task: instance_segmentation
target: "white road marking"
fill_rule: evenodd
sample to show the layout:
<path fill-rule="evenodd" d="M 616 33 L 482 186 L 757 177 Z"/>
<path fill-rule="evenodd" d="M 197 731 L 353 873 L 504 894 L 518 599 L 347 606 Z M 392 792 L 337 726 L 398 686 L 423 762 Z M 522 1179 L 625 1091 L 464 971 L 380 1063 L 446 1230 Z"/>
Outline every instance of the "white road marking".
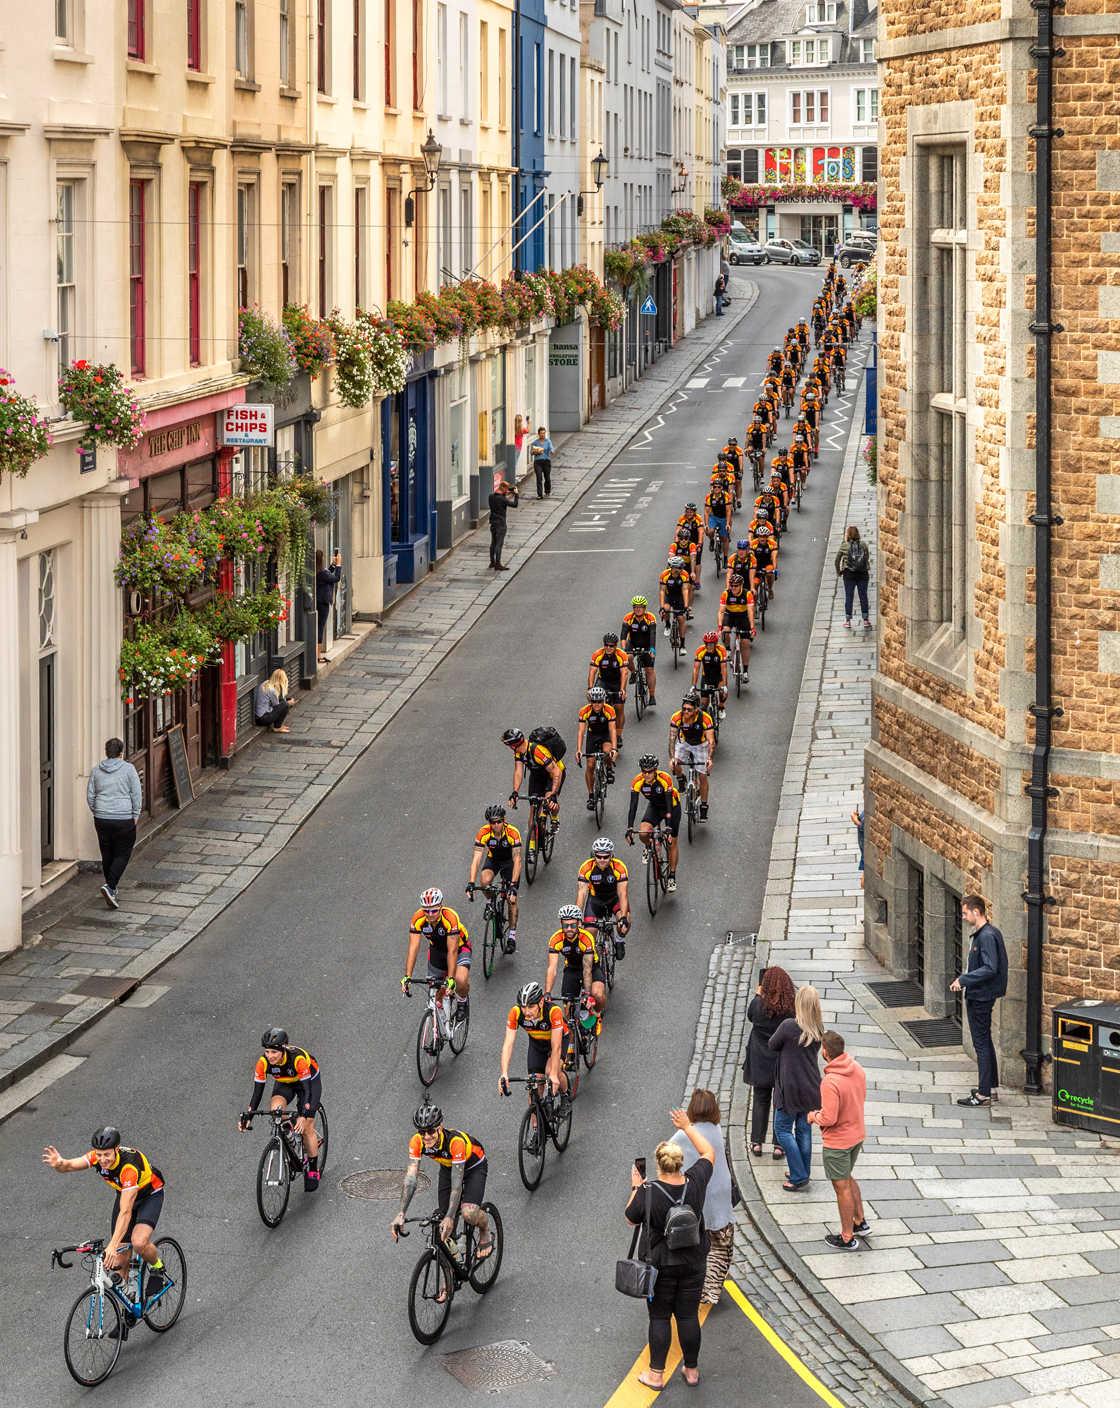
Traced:
<path fill-rule="evenodd" d="M 549 555 L 561 555 L 604 553 L 619 552 L 631 552 L 637 550 L 633 548 L 613 548 L 611 549 L 572 549 L 538 550 L 538 554 Z"/>
<path fill-rule="evenodd" d="M 710 377 L 697 377 L 690 380 L 686 383 L 686 389 L 698 389 L 706 387 Z"/>
<path fill-rule="evenodd" d="M 578 532 L 605 531 L 605 524 L 598 526 L 573 526 L 568 531 L 573 533 Z"/>
<path fill-rule="evenodd" d="M 60 1055 L 53 1058 L 23 1079 L 17 1082 L 0 1094 L 0 1121 L 4 1120 L 52 1084 L 84 1063 L 85 1057 Z"/>
<path fill-rule="evenodd" d="M 169 990 L 169 985 L 142 984 L 119 1005 L 127 1007 L 148 1007 L 152 1005 Z"/>
<path fill-rule="evenodd" d="M 745 375 L 726 378 L 724 384 L 724 388 L 740 388 L 744 386 L 746 381 Z"/>

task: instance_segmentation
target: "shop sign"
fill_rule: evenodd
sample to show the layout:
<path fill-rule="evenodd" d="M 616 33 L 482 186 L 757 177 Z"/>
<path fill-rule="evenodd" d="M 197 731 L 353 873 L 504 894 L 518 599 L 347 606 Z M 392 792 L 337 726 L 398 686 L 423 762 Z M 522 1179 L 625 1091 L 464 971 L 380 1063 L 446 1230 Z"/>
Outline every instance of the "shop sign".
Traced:
<path fill-rule="evenodd" d="M 549 350 L 549 367 L 577 367 L 579 363 L 579 344 L 572 344 L 551 342 Z"/>
<path fill-rule="evenodd" d="M 79 469 L 82 474 L 93 472 L 97 469 L 97 454 L 96 447 L 88 449 L 79 449 L 78 453 L 79 461 Z"/>
<path fill-rule="evenodd" d="M 180 450 L 187 446 L 196 444 L 202 440 L 202 431 L 201 420 L 173 427 L 167 430 L 149 434 L 147 438 L 147 453 L 149 458 Z"/>
<path fill-rule="evenodd" d="M 227 408 L 221 413 L 221 442 L 227 446 L 270 446 L 274 443 L 273 424 L 274 408 L 272 404 L 239 404 Z"/>

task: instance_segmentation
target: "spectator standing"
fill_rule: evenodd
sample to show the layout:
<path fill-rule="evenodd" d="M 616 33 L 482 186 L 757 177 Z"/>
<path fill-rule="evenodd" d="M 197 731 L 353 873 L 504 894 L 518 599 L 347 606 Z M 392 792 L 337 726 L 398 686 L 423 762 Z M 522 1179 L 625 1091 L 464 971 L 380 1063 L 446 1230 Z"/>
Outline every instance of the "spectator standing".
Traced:
<path fill-rule="evenodd" d="M 778 1053 L 773 1094 L 777 1110 L 775 1117 L 775 1133 L 788 1161 L 787 1179 L 783 1186 L 786 1191 L 796 1191 L 807 1186 L 810 1178 L 812 1145 L 811 1129 L 806 1117 L 809 1110 L 819 1109 L 821 1081 L 818 1059 L 823 1033 L 823 1023 L 818 993 L 810 984 L 797 991 L 794 1017 L 783 1021 L 769 1041 L 769 1049 Z"/>
<path fill-rule="evenodd" d="M 863 618 L 862 623 L 865 628 L 870 629 L 868 598 L 868 584 L 870 573 L 870 555 L 866 544 L 861 538 L 858 527 L 851 525 L 847 530 L 845 542 L 836 555 L 835 566 L 837 575 L 843 577 L 845 593 L 845 627 L 850 629 L 855 594 L 858 593 Z"/>
<path fill-rule="evenodd" d="M 853 1171 L 865 1137 L 864 1107 L 866 1096 L 866 1077 L 862 1067 L 846 1053 L 844 1037 L 835 1031 L 826 1031 L 821 1039 L 826 1061 L 821 1087 L 821 1107 L 806 1117 L 822 1131 L 822 1164 L 836 1194 L 841 1223 L 841 1233 L 826 1235 L 825 1240 L 832 1247 L 847 1251 L 859 1251 L 862 1245 L 857 1234 L 869 1232 L 860 1190 Z"/>
<path fill-rule="evenodd" d="M 518 490 L 502 479 L 494 492 L 489 495 L 488 503 L 490 515 L 491 546 L 490 551 L 490 568 L 502 572 L 509 569 L 501 564 L 502 550 L 507 530 L 507 511 L 509 507 L 517 507 L 519 500 Z"/>
<path fill-rule="evenodd" d="M 685 1112 L 698 1131 L 712 1146 L 714 1153 L 714 1169 L 705 1194 L 703 1217 L 709 1240 L 709 1248 L 701 1303 L 718 1304 L 730 1265 L 734 1239 L 734 1218 L 732 1202 L 732 1178 L 721 1127 L 721 1110 L 713 1091 L 695 1089 Z M 686 1134 L 678 1131 L 671 1141 L 682 1149 L 684 1156 L 683 1172 L 687 1172 L 700 1156 Z"/>
<path fill-rule="evenodd" d="M 537 438 L 530 443 L 529 449 L 536 477 L 537 497 L 540 499 L 549 497 L 551 493 L 551 465 L 554 446 L 547 434 L 546 427 L 542 425 L 538 429 Z"/>
<path fill-rule="evenodd" d="M 975 1107 L 988 1105 L 996 1098 L 999 1081 L 996 1049 L 991 1035 L 992 1016 L 995 1003 L 1007 990 L 1008 958 L 1002 933 L 987 920 L 985 900 L 978 895 L 968 895 L 962 901 L 962 917 L 973 929 L 965 973 L 958 976 L 950 986 L 952 992 L 965 992 L 968 1024 L 978 1063 L 978 1086 L 965 1098 L 958 1099 L 958 1105 Z"/>
<path fill-rule="evenodd" d="M 727 280 L 721 271 L 715 282 L 714 293 L 716 308 L 716 316 L 720 317 L 724 316 L 723 311 L 723 299 L 727 284 Z"/>
<path fill-rule="evenodd" d="M 857 830 L 857 839 L 860 857 L 859 863 L 860 883 L 863 888 L 864 879 L 864 809 L 852 810 L 851 819 Z"/>
<path fill-rule="evenodd" d="M 727 303 L 731 301 L 728 294 L 730 284 L 731 268 L 725 252 L 721 254 L 721 261 L 720 272 L 724 282 L 724 302 Z"/>
<path fill-rule="evenodd" d="M 136 825 L 142 806 L 142 790 L 136 767 L 123 759 L 124 745 L 122 739 L 112 738 L 105 743 L 105 758 L 92 769 L 87 788 L 87 803 L 92 813 L 102 859 L 104 883 L 101 889 L 108 907 L 119 909 L 117 890 L 134 848 L 137 830 Z"/>
<path fill-rule="evenodd" d="M 284 721 L 294 701 L 287 694 L 289 685 L 286 673 L 281 669 L 276 669 L 268 680 L 259 686 L 255 703 L 255 717 L 257 725 L 270 727 L 273 732 L 289 733 L 290 729 L 284 725 Z"/>
<path fill-rule="evenodd" d="M 336 587 L 342 576 L 341 555 L 337 550 L 329 567 L 325 565 L 325 556 L 323 550 L 316 550 L 316 604 L 318 624 L 317 642 L 318 646 L 317 658 L 320 663 L 323 659 L 326 625 L 334 603 Z"/>
<path fill-rule="evenodd" d="M 786 971 L 776 965 L 762 970 L 756 994 L 748 1008 L 747 1016 L 752 1025 L 743 1066 L 743 1079 L 752 1087 L 751 1152 L 756 1157 L 761 1157 L 770 1122 L 777 1057 L 767 1044 L 784 1020 L 793 1017 L 795 1010 L 795 989 Z M 775 1133 L 773 1137 L 773 1159 L 785 1156 Z"/>
<path fill-rule="evenodd" d="M 647 1184 L 636 1166 L 632 1170 L 632 1194 L 625 1213 L 632 1226 L 644 1225 L 637 1255 L 659 1269 L 655 1289 L 648 1304 L 650 1370 L 638 1378 L 646 1387 L 658 1390 L 664 1386 L 664 1369 L 672 1339 L 672 1319 L 676 1319 L 678 1340 L 682 1349 L 684 1379 L 693 1387 L 698 1381 L 698 1358 L 701 1341 L 699 1306 L 704 1287 L 709 1240 L 704 1227 L 703 1211 L 707 1188 L 714 1171 L 714 1149 L 691 1121 L 683 1108 L 670 1111 L 674 1125 L 685 1134 L 697 1151 L 697 1160 L 683 1173 L 684 1152 L 674 1141 L 662 1141 L 655 1150 L 657 1179 Z M 699 1237 L 695 1246 L 671 1250 L 665 1241 L 665 1221 L 672 1207 L 683 1204 L 693 1209 L 699 1223 Z M 650 1224 L 648 1246 L 645 1242 L 644 1224 L 648 1205 Z"/>

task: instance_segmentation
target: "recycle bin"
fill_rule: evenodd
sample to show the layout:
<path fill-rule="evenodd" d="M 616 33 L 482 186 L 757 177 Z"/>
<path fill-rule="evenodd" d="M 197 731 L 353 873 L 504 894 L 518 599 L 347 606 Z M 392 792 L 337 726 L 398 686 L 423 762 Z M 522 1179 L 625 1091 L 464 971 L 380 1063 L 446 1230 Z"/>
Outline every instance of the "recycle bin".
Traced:
<path fill-rule="evenodd" d="M 1056 1123 L 1104 1134 L 1120 1135 L 1120 1005 L 1092 999 L 1078 999 L 1052 1008 L 1052 1039 L 1053 1073 L 1052 1113 Z"/>

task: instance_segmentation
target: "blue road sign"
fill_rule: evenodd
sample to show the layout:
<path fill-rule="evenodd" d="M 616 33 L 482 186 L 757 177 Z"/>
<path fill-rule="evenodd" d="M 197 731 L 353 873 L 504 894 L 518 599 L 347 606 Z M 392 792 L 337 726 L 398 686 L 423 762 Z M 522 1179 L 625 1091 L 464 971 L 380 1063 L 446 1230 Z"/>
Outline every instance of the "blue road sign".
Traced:
<path fill-rule="evenodd" d="M 651 295 L 647 296 L 643 302 L 640 309 L 640 313 L 644 315 L 655 315 L 657 311 L 656 305 Z"/>

